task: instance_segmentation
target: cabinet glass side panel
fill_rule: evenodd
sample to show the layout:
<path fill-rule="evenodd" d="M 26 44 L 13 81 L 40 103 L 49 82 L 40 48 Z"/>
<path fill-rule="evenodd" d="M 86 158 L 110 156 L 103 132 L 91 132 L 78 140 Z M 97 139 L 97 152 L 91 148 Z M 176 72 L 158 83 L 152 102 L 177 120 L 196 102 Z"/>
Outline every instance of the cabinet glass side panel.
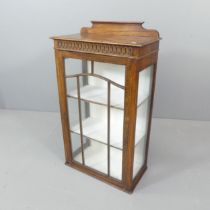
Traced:
<path fill-rule="evenodd" d="M 122 162 L 123 140 L 124 99 L 125 66 L 91 61 L 85 61 L 79 67 L 78 63 L 72 66 L 71 63 L 71 59 L 66 59 L 68 60 L 66 68 L 66 83 L 68 102 L 68 108 L 69 116 L 72 147 L 73 160 L 113 178 L 120 180 L 122 179 Z M 71 66 L 72 68 L 76 67 L 81 70 L 74 71 L 75 69 L 71 71 Z"/>
<path fill-rule="evenodd" d="M 133 178 L 136 178 L 135 177 L 141 169 L 144 164 L 145 160 L 146 149 L 146 145 L 148 133 L 148 129 L 149 115 L 150 107 L 151 93 L 152 85 L 153 69 L 153 65 L 152 65 L 141 71 L 140 70 L 139 77 L 138 97 L 137 114 L 136 123 L 135 144 L 134 154 L 133 173 Z"/>

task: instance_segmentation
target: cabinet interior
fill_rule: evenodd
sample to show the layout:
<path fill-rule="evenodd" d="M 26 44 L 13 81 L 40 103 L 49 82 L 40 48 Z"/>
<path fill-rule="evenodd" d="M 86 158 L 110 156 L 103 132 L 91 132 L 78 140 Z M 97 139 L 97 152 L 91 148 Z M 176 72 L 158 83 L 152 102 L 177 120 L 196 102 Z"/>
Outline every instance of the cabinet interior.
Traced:
<path fill-rule="evenodd" d="M 70 126 L 73 156 L 74 160 L 82 164 L 82 155 L 84 155 L 84 161 L 85 165 L 105 174 L 109 173 L 110 176 L 119 180 L 122 180 L 122 163 L 123 141 L 124 104 L 125 84 L 125 77 L 126 69 L 124 65 L 120 65 L 88 61 L 83 64 L 83 70 L 79 74 L 83 76 L 66 78 Z M 148 109 L 151 92 L 151 78 L 152 66 L 150 66 L 139 73 L 138 101 L 137 102 L 137 117 L 135 137 L 135 153 L 133 174 L 136 175 L 144 161 L 144 151 L 148 120 Z M 71 67 L 68 73 L 66 70 L 66 75 L 78 75 L 78 71 L 71 71 Z M 84 150 L 84 154 L 82 154 L 82 146 Z M 81 102 L 77 102 L 79 98 Z M 110 86 L 108 88 L 108 82 Z"/>

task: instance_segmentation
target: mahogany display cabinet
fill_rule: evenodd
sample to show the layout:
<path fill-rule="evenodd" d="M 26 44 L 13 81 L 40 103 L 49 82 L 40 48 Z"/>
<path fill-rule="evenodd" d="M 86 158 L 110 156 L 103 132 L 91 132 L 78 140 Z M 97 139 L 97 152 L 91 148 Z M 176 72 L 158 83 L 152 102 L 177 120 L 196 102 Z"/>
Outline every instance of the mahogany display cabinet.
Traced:
<path fill-rule="evenodd" d="M 141 22 L 120 22 L 92 21 L 92 27 L 83 27 L 79 34 L 53 37 L 55 54 L 60 107 L 65 153 L 66 165 L 70 166 L 94 177 L 128 192 L 132 192 L 138 182 L 147 168 L 147 161 L 155 84 L 159 43 L 159 33 L 155 30 L 148 30 L 143 27 Z"/>

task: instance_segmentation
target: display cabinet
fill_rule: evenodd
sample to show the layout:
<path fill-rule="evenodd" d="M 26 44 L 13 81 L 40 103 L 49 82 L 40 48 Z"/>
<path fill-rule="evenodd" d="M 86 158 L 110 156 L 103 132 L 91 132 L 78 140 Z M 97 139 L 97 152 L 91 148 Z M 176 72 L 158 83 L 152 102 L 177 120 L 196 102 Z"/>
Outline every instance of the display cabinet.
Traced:
<path fill-rule="evenodd" d="M 92 27 L 83 27 L 79 34 L 53 37 L 54 44 L 61 117 L 62 123 L 66 165 L 70 166 L 128 192 L 132 192 L 138 182 L 147 168 L 147 161 L 153 102 L 159 43 L 159 33 L 155 30 L 148 30 L 143 27 L 141 22 L 114 22 L 92 21 Z"/>

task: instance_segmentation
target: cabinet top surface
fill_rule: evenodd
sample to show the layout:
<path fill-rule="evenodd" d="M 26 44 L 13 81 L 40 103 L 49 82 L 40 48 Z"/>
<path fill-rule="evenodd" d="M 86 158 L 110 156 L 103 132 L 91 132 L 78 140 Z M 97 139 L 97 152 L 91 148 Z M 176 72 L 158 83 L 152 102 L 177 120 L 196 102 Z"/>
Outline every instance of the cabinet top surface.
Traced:
<path fill-rule="evenodd" d="M 141 25 L 144 23 L 138 22 L 120 22 L 100 21 L 92 21 L 92 27 L 85 27 L 81 28 L 80 34 L 66 35 L 52 37 L 52 39 L 56 40 L 75 41 L 95 43 L 111 44 L 116 45 L 134 46 L 139 47 L 155 42 L 159 41 L 160 37 L 158 31 L 150 29 L 146 29 Z"/>

